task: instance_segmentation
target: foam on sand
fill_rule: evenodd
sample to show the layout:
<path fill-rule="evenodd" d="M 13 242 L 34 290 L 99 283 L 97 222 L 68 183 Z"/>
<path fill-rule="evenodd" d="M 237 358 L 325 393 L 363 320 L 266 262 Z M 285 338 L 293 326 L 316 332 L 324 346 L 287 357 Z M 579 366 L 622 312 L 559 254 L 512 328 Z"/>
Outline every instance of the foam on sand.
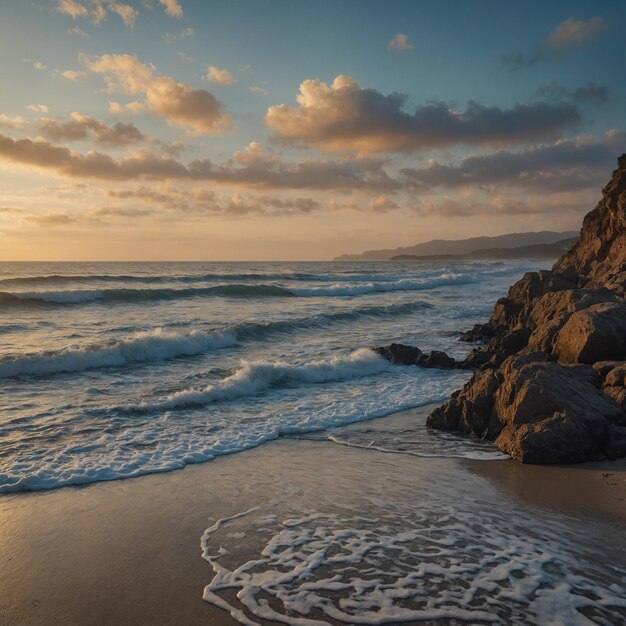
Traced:
<path fill-rule="evenodd" d="M 521 510 L 502 511 L 483 503 L 451 502 L 425 496 L 414 506 L 395 511 L 396 505 L 389 503 L 366 515 L 353 508 L 339 512 L 299 512 L 293 517 L 260 513 L 258 507 L 216 522 L 206 530 L 201 540 L 202 556 L 214 570 L 214 577 L 204 590 L 203 599 L 229 612 L 241 625 L 258 626 L 260 619 L 298 626 L 321 626 L 330 620 L 353 625 L 374 625 L 443 620 L 448 623 L 578 626 L 597 624 L 608 626 L 626 621 L 626 568 L 592 560 L 578 537 L 570 538 L 572 520 L 546 518 L 538 524 L 538 518 Z M 232 545 L 233 537 L 243 535 L 249 538 L 241 550 Z"/>

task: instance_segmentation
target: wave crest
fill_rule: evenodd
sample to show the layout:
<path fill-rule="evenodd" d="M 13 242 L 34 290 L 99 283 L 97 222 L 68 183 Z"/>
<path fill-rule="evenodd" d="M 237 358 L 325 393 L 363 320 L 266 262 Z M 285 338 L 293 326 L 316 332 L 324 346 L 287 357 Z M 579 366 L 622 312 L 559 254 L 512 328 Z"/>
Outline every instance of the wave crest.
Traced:
<path fill-rule="evenodd" d="M 196 407 L 256 395 L 270 388 L 292 383 L 310 384 L 341 381 L 369 376 L 392 370 L 394 366 L 369 349 L 363 347 L 346 356 L 336 356 L 326 360 L 319 360 L 299 365 L 295 365 L 285 362 L 253 361 L 243 361 L 242 366 L 230 376 L 213 385 L 209 385 L 202 389 L 186 389 L 167 396 L 163 401 L 145 402 L 127 408 L 127 410 L 141 412 Z"/>
<path fill-rule="evenodd" d="M 209 350 L 235 346 L 238 338 L 230 332 L 218 333 L 210 333 L 195 331 L 185 334 L 167 332 L 159 328 L 152 331 L 139 333 L 132 338 L 103 345 L 91 345 L 65 348 L 61 350 L 33 354 L 0 361 L 0 378 L 14 377 L 24 375 L 45 375 L 80 371 L 105 367 L 121 366 L 133 363 L 153 362 L 181 356 L 197 354 Z"/>

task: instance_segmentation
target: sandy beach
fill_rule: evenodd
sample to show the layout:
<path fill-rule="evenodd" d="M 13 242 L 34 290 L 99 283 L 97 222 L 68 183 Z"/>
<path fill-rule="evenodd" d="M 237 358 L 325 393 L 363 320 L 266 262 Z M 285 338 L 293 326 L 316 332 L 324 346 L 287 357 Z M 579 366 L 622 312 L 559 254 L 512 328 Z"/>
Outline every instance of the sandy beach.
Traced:
<path fill-rule="evenodd" d="M 371 529 L 389 524 L 392 518 L 408 519 L 404 504 L 411 503 L 426 526 L 436 527 L 440 508 L 469 526 L 477 503 L 485 516 L 502 514 L 512 531 L 516 524 L 516 510 L 524 511 L 543 533 L 550 525 L 567 533 L 586 532 L 576 540 L 592 563 L 606 561 L 618 568 L 626 569 L 626 541 L 622 533 L 626 514 L 626 463 L 616 462 L 574 467 L 523 466 L 511 461 L 481 461 L 428 458 L 341 446 L 328 442 L 281 439 L 244 453 L 221 458 L 170 473 L 50 491 L 3 496 L 0 500 L 2 570 L 0 576 L 0 622 L 4 624 L 237 624 L 228 613 L 202 600 L 203 588 L 211 582 L 215 573 L 200 553 L 200 536 L 218 519 L 236 515 L 257 507 L 255 511 L 232 522 L 229 532 L 216 541 L 222 546 L 224 559 L 245 562 L 259 553 L 259 538 L 277 521 L 318 512 L 350 518 L 357 515 L 379 520 L 371 523 Z M 411 411 L 370 422 L 372 429 L 409 424 L 416 414 Z M 224 597 L 235 603 L 233 593 L 227 591 Z M 503 597 L 491 610 L 497 615 Z M 467 546 L 472 543 L 472 533 L 467 532 Z M 336 620 L 317 615 L 330 624 Z M 416 411 L 423 416 L 428 408 Z"/>

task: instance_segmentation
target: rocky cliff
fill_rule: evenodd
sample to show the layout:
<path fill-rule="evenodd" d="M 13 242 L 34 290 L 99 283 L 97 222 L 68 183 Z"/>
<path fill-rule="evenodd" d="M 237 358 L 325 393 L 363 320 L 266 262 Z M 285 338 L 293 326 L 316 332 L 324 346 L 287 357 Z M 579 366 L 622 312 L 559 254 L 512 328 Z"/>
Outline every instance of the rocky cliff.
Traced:
<path fill-rule="evenodd" d="M 466 364 L 477 368 L 471 380 L 428 417 L 428 425 L 433 428 L 463 433 L 494 441 L 498 447 L 519 461 L 530 463 L 573 463 L 626 456 L 626 155 L 622 155 L 598 205 L 584 219 L 578 243 L 558 260 L 550 271 L 530 272 L 510 288 L 507 297 L 499 300 L 488 323 L 479 325 L 462 335 L 463 340 L 481 342 L 468 356 Z"/>

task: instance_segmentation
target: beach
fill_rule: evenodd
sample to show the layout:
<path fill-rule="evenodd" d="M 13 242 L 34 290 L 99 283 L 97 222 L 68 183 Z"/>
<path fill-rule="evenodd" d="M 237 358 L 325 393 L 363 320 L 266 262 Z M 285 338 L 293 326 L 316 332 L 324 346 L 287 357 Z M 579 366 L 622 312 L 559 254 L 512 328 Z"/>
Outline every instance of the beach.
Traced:
<path fill-rule="evenodd" d="M 292 595 L 291 619 L 301 618 L 293 608 L 316 602 L 313 588 L 305 592 L 306 580 L 329 580 L 351 566 L 349 578 L 372 579 L 372 568 L 386 569 L 388 589 L 419 589 L 405 578 L 411 569 L 430 592 L 430 607 L 419 594 L 411 599 L 377 597 L 384 607 L 376 611 L 360 603 L 367 602 L 367 587 L 325 592 L 335 608 L 326 612 L 315 607 L 310 617 L 318 623 L 344 623 L 335 611 L 355 611 L 365 620 L 346 623 L 376 623 L 374 613 L 393 615 L 393 606 L 417 613 L 404 623 L 422 623 L 455 623 L 469 618 L 463 611 L 476 611 L 473 623 L 506 623 L 507 619 L 522 619 L 518 623 L 532 623 L 558 613 L 561 624 L 576 623 L 567 617 L 599 614 L 605 624 L 626 614 L 626 606 L 615 606 L 626 575 L 626 540 L 622 534 L 626 515 L 626 465 L 623 461 L 571 467 L 524 466 L 511 461 L 422 457 L 407 453 L 338 445 L 332 441 L 281 439 L 248 451 L 172 472 L 82 486 L 4 496 L 0 502 L 3 565 L 0 576 L 0 623 L 15 624 L 199 624 L 274 623 L 247 612 L 248 623 L 235 611 L 243 609 L 231 589 L 210 589 L 231 606 L 239 621 L 201 596 L 216 574 L 201 554 L 201 536 L 219 520 L 250 512 L 223 524 L 208 536 L 208 549 L 229 573 L 248 560 L 256 560 L 255 570 L 266 569 L 266 585 L 277 571 L 288 571 L 288 559 L 272 573 L 269 560 L 312 539 L 308 529 L 330 528 L 337 552 L 352 555 L 346 562 L 332 562 L 332 551 L 325 552 L 327 561 L 292 583 L 273 581 L 274 589 L 300 587 L 300 596 Z M 402 430 L 425 417 L 429 406 L 368 422 L 373 441 L 379 431 Z M 482 581 L 472 592 L 476 601 L 460 606 L 456 577 L 443 577 L 435 571 L 436 563 L 451 573 L 465 562 L 467 584 Z M 270 558 L 267 546 L 284 530 L 291 531 L 292 548 L 283 547 Z M 368 546 L 365 551 L 349 541 L 350 526 Z M 530 602 L 521 596 L 540 585 L 545 594 Z M 578 612 L 581 597 L 597 599 L 593 606 Z M 411 547 L 411 554 L 394 552 L 393 541 Z M 320 531 L 316 541 L 331 540 Z M 409 614 L 395 613 L 397 623 Z M 491 600 L 477 604 L 485 592 Z M 340 604 L 341 596 L 355 603 Z M 274 597 L 268 606 L 279 608 Z M 434 541 L 426 551 L 425 540 Z"/>

